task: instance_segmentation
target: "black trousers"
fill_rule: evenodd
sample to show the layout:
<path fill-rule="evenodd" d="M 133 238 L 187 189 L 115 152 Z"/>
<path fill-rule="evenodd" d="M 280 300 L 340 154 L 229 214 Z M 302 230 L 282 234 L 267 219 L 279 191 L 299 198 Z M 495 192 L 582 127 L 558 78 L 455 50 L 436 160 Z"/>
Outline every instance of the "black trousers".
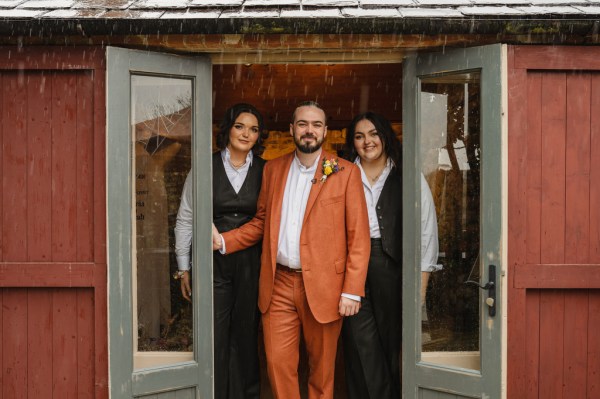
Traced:
<path fill-rule="evenodd" d="M 402 309 L 401 303 L 402 275 L 402 267 L 383 252 L 380 240 L 373 239 L 365 290 L 366 295 L 362 300 L 361 308 L 357 315 L 344 318 L 342 333 L 348 399 L 399 399 L 401 393 L 400 364 Z"/>
<path fill-rule="evenodd" d="M 260 244 L 242 251 L 229 255 L 224 256 L 215 251 L 213 266 L 214 326 L 214 359 L 215 399 L 258 399 L 260 395 L 258 345 L 258 334 L 259 312 L 257 305 L 258 299 L 258 285 L 260 266 Z"/>

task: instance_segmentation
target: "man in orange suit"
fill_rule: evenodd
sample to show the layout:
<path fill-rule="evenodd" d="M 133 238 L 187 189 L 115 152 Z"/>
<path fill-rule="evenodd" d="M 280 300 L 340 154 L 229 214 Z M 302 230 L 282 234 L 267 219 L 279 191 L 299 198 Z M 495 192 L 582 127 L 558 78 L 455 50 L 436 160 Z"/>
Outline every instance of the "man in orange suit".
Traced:
<path fill-rule="evenodd" d="M 297 150 L 265 164 L 262 185 L 255 218 L 238 229 L 220 235 L 213 226 L 213 248 L 230 253 L 246 248 L 263 239 L 259 292 L 259 307 L 261 312 L 269 378 L 275 397 L 279 399 L 300 399 L 298 379 L 299 342 L 302 329 L 309 359 L 309 399 L 333 398 L 334 374 L 337 343 L 342 323 L 342 317 L 356 314 L 360 308 L 360 297 L 363 296 L 370 248 L 368 217 L 359 169 L 352 163 L 337 158 L 321 149 L 327 134 L 325 113 L 316 102 L 303 102 L 296 108 L 289 129 Z"/>

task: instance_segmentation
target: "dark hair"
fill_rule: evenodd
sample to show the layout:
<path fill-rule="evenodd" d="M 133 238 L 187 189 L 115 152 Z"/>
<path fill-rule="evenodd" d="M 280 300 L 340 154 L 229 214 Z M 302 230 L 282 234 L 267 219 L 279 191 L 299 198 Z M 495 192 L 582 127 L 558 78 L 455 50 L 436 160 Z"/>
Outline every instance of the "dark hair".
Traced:
<path fill-rule="evenodd" d="M 373 124 L 383 144 L 383 149 L 388 157 L 392 159 L 397 168 L 401 168 L 402 156 L 401 144 L 392 128 L 391 123 L 383 116 L 370 111 L 367 111 L 356 116 L 352 121 L 347 129 L 346 136 L 346 140 L 344 150 L 344 157 L 353 163 L 358 155 L 354 145 L 354 140 L 356 125 L 363 120 L 368 120 Z"/>
<path fill-rule="evenodd" d="M 259 136 L 257 141 L 252 148 L 252 152 L 256 155 L 260 156 L 264 150 L 264 141 L 268 138 L 268 134 L 265 130 L 262 116 L 258 110 L 252 105 L 245 103 L 238 103 L 227 109 L 219 127 L 219 131 L 216 137 L 216 144 L 219 150 L 225 149 L 229 143 L 229 139 L 230 131 L 239 115 L 243 113 L 248 113 L 253 115 L 257 118 L 259 131 Z"/>
<path fill-rule="evenodd" d="M 327 122 L 327 116 L 325 110 L 315 101 L 304 101 L 300 103 L 299 103 L 294 110 L 291 121 L 292 125 L 295 121 L 296 113 L 298 108 L 307 106 L 311 106 L 319 109 L 324 113 L 325 119 L 324 123 L 326 124 Z"/>

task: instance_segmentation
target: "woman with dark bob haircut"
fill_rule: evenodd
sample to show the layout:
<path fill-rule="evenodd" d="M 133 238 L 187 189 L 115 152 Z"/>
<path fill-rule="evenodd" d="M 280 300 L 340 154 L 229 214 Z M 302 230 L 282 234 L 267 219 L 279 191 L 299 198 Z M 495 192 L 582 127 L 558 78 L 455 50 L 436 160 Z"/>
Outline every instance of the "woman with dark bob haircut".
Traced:
<path fill-rule="evenodd" d="M 347 129 L 345 151 L 348 160 L 355 162 L 360 169 L 367 206 L 370 227 L 371 249 L 364 297 L 358 314 L 345 318 L 342 330 L 348 398 L 353 399 L 397 399 L 401 397 L 400 360 L 402 333 L 402 192 L 401 146 L 389 121 L 382 116 L 373 112 L 365 112 L 355 117 Z M 422 271 L 423 261 L 437 263 L 437 225 L 432 196 L 422 174 L 422 210 L 430 219 L 422 238 L 422 246 L 426 245 L 428 254 L 422 254 Z"/>
<path fill-rule="evenodd" d="M 261 247 L 260 243 L 245 250 L 225 256 L 216 250 L 213 254 L 214 348 L 214 364 L 215 398 L 224 399 L 258 399 L 260 395 L 258 348 L 258 287 Z M 258 156 L 265 150 L 262 144 L 265 137 L 263 119 L 259 111 L 253 105 L 241 103 L 232 106 L 225 112 L 216 140 L 219 151 L 213 154 L 213 223 L 221 233 L 237 228 L 251 220 L 255 215 L 265 161 Z M 176 241 L 176 250 L 182 293 L 185 299 L 190 300 L 189 258 L 192 226 L 192 181 L 190 173 L 185 183 L 175 229 Z"/>

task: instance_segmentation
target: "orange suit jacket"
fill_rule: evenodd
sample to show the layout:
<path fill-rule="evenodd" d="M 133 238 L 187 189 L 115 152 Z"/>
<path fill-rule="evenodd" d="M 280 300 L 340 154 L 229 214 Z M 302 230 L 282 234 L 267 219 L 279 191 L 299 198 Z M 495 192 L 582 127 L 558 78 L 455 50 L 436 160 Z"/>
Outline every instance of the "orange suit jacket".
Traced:
<path fill-rule="evenodd" d="M 321 182 L 323 174 L 322 162 L 324 158 L 331 159 L 337 158 L 322 150 L 315 174 L 316 183 L 312 185 L 307 204 L 300 237 L 300 259 L 307 300 L 313 316 L 319 323 L 328 323 L 340 318 L 338 307 L 342 292 L 363 297 L 370 250 L 370 240 L 368 216 L 359 168 L 352 163 L 342 159 L 337 160 L 341 170 Z M 223 234 L 227 253 L 232 253 L 255 244 L 263 238 L 259 290 L 259 308 L 263 314 L 269 309 L 273 289 L 283 197 L 289 170 L 294 157 L 293 152 L 268 162 L 264 167 L 262 184 L 255 217 L 249 222 L 237 229 Z"/>

